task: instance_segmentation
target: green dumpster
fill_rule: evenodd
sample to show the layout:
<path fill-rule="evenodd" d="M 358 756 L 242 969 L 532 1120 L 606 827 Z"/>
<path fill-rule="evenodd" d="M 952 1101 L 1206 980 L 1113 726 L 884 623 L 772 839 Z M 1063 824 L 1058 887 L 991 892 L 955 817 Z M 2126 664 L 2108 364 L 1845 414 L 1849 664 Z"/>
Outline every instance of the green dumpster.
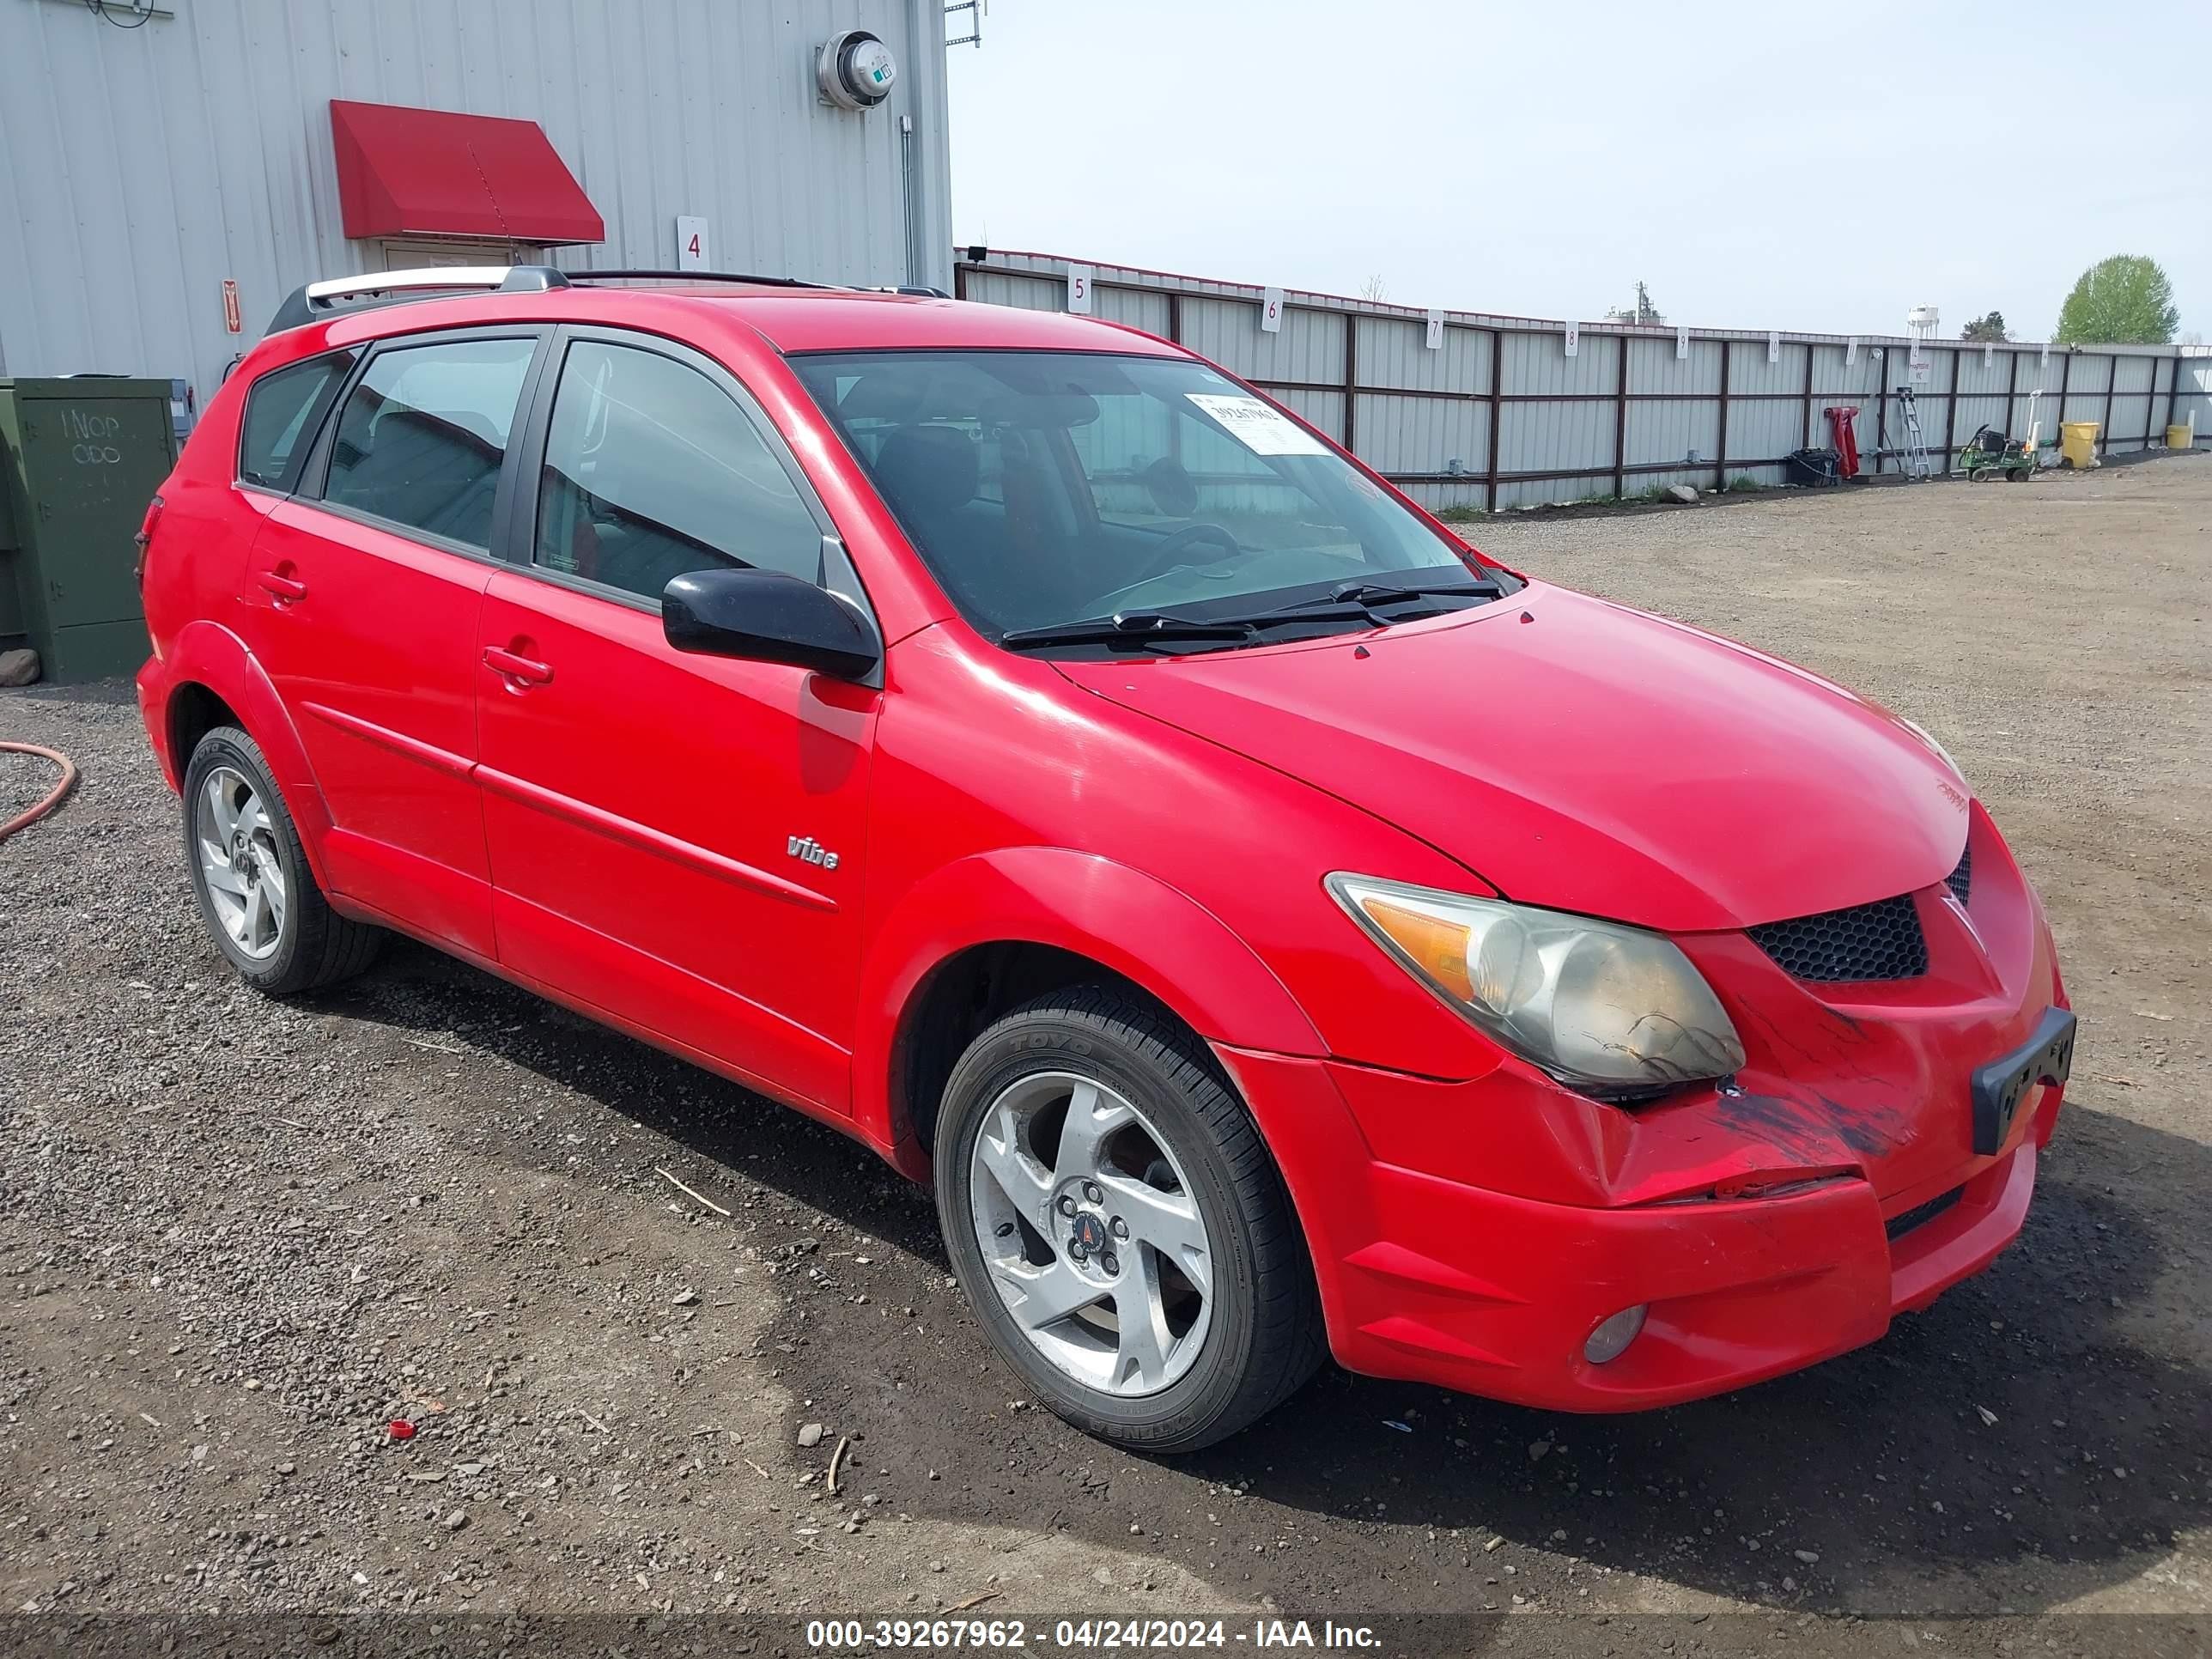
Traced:
<path fill-rule="evenodd" d="M 137 533 L 148 505 L 174 463 L 175 447 L 168 380 L 85 376 L 52 379 L 0 378 L 0 647 L 23 637 L 39 652 L 44 679 L 67 684 L 134 673 L 149 651 L 136 576 Z"/>

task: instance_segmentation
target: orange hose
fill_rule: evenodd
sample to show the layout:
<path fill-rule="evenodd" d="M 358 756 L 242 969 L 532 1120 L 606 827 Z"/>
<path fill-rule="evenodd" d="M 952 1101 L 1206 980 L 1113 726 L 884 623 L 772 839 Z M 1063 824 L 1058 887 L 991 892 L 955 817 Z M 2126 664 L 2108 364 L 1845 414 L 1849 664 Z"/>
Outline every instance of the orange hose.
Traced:
<path fill-rule="evenodd" d="M 0 751 L 29 754 L 50 761 L 60 769 L 61 777 L 50 793 L 34 805 L 0 826 L 0 842 L 4 842 L 58 808 L 77 780 L 77 770 L 73 762 L 60 751 L 37 744 L 10 741 L 0 741 Z"/>

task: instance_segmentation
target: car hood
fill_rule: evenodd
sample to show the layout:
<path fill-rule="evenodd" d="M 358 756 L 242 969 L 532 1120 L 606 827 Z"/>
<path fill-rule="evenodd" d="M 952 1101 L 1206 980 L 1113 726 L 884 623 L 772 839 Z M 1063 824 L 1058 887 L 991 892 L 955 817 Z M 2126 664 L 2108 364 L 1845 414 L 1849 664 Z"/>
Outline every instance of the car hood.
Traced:
<path fill-rule="evenodd" d="M 1820 677 L 1717 636 L 1572 591 L 1536 583 L 1500 602 L 1443 618 L 1290 646 L 1154 659 L 1055 664 L 1078 686 L 1325 789 L 1433 845 L 1511 899 L 1680 932 L 1729 929 L 1855 905 L 1932 884 L 1954 868 L 1966 842 L 1968 795 L 1952 768 L 1896 716 Z"/>

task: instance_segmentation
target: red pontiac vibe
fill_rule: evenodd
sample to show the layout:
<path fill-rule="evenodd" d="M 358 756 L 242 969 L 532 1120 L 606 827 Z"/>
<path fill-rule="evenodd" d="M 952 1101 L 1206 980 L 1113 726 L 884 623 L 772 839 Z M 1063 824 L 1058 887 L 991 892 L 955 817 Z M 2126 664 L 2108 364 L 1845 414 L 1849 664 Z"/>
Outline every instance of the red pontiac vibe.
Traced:
<path fill-rule="evenodd" d="M 1923 731 L 1828 681 L 1729 641 L 1516 574 L 1473 552 L 1359 463 L 1235 379 L 1168 342 L 1092 319 L 761 279 L 646 285 L 520 268 L 383 275 L 302 289 L 215 399 L 146 519 L 142 580 L 155 652 L 137 680 L 148 733 L 180 801 L 186 869 L 214 941 L 245 979 L 273 995 L 310 991 L 365 968 L 384 929 L 404 933 L 836 1125 L 934 1191 L 951 1262 L 994 1346 L 1036 1396 L 1089 1431 L 1128 1446 L 1184 1450 L 1233 1433 L 1295 1391 L 1322 1360 L 1551 1409 L 1638 1410 L 1728 1390 L 1858 1346 L 1990 1261 L 2020 1231 L 2069 1075 L 2074 1026 L 2038 897 L 1949 757 Z"/>

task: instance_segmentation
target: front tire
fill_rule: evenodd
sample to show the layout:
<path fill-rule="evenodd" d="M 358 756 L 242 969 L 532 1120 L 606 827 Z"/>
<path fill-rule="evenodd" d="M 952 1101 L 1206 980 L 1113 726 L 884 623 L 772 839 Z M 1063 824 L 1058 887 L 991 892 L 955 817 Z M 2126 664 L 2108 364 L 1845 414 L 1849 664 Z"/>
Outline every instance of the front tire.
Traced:
<path fill-rule="evenodd" d="M 1156 1006 L 1115 988 L 1084 987 L 1045 996 L 1009 1013 L 981 1035 L 957 1063 L 945 1089 L 934 1138 L 939 1213 L 954 1270 L 998 1352 L 1024 1376 L 1036 1398 L 1079 1429 L 1126 1448 L 1164 1453 L 1194 1450 L 1234 1433 L 1273 1408 L 1312 1376 L 1325 1347 L 1310 1266 L 1288 1196 L 1254 1122 L 1200 1042 Z"/>
<path fill-rule="evenodd" d="M 356 975 L 370 963 L 381 940 L 381 931 L 337 915 L 318 887 L 292 818 L 257 744 L 243 730 L 225 726 L 207 732 L 192 751 L 182 788 L 184 844 L 195 898 L 213 941 L 240 977 L 265 994 L 283 995 L 320 988 Z"/>

